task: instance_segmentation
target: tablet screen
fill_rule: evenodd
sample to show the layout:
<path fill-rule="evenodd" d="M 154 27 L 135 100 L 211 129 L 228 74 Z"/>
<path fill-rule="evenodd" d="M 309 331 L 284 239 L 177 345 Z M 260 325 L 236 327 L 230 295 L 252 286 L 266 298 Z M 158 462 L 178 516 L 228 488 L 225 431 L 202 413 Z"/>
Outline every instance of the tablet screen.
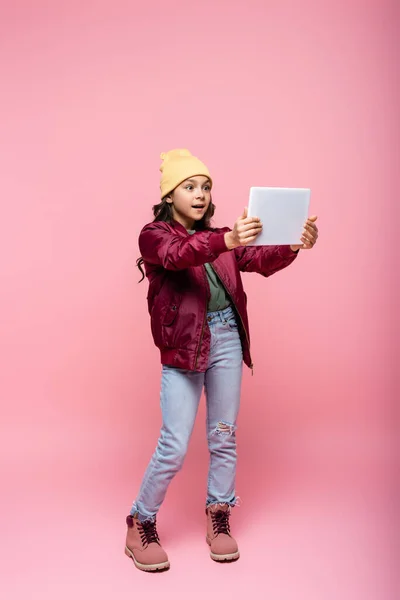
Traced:
<path fill-rule="evenodd" d="M 311 189 L 299 188 L 281 188 L 251 187 L 248 211 L 248 216 L 256 216 L 260 218 L 263 224 L 262 233 L 250 245 L 291 245 L 302 244 L 301 237 L 304 224 L 308 217 Z"/>

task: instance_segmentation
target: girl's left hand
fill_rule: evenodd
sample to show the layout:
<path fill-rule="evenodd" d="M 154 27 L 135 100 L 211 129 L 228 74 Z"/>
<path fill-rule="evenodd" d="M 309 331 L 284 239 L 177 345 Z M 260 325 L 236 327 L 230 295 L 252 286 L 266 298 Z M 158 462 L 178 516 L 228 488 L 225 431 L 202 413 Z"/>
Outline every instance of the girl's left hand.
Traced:
<path fill-rule="evenodd" d="M 304 229 L 301 238 L 303 244 L 299 245 L 290 245 L 292 251 L 296 251 L 302 249 L 312 249 L 317 241 L 318 235 L 318 229 L 315 223 L 318 217 L 316 216 L 312 216 L 307 219 L 304 225 Z"/>

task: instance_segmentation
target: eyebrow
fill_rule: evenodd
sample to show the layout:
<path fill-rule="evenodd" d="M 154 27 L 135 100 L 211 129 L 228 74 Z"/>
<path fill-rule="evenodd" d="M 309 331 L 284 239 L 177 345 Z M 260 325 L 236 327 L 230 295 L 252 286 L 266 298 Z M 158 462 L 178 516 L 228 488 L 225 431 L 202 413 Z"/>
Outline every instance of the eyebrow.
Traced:
<path fill-rule="evenodd" d="M 186 182 L 196 183 L 198 182 L 194 179 L 189 178 L 189 179 L 186 180 Z M 204 185 L 211 182 L 210 181 L 207 177 L 207 180 L 202 184 Z"/>

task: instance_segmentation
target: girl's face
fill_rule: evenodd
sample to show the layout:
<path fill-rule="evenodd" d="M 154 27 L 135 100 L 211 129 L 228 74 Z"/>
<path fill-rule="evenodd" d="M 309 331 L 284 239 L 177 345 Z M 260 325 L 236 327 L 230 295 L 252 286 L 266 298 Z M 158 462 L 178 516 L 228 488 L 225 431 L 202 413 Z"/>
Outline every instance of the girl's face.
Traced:
<path fill-rule="evenodd" d="M 195 176 L 186 180 L 176 188 L 167 198 L 167 202 L 172 205 L 173 218 L 184 226 L 188 230 L 193 228 L 195 222 L 201 220 L 204 216 L 211 202 L 211 184 L 209 179 L 204 176 Z"/>

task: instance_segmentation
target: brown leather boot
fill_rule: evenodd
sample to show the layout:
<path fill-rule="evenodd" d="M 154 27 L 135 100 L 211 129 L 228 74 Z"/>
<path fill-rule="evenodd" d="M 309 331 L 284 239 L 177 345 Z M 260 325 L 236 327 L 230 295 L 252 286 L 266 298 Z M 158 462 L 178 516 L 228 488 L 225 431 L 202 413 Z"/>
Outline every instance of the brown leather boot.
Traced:
<path fill-rule="evenodd" d="M 128 528 L 126 540 L 125 554 L 133 560 L 136 567 L 143 571 L 163 571 L 169 569 L 170 565 L 167 554 L 161 546 L 156 527 L 156 522 L 148 520 L 143 522 L 138 521 L 138 512 L 133 516 L 129 515 L 126 519 Z"/>
<path fill-rule="evenodd" d="M 230 505 L 226 504 L 214 504 L 206 508 L 207 522 L 207 542 L 211 549 L 210 555 L 213 560 L 220 562 L 236 561 L 240 555 L 236 541 L 231 535 L 230 530 L 229 519 L 231 511 Z"/>

